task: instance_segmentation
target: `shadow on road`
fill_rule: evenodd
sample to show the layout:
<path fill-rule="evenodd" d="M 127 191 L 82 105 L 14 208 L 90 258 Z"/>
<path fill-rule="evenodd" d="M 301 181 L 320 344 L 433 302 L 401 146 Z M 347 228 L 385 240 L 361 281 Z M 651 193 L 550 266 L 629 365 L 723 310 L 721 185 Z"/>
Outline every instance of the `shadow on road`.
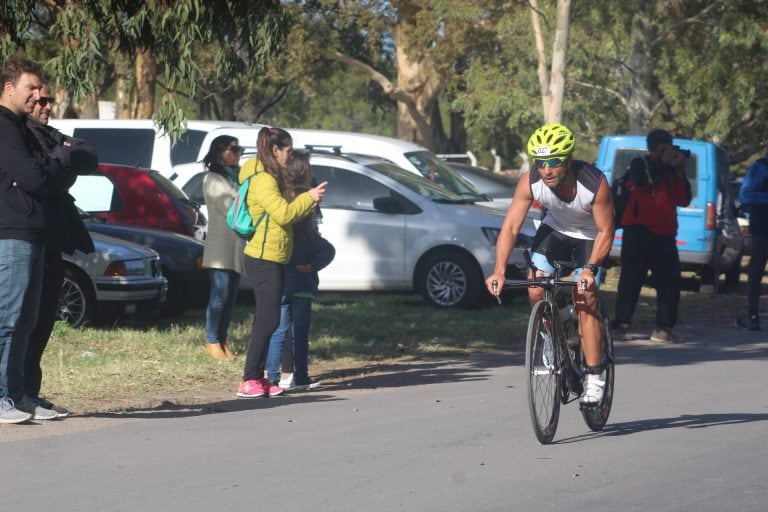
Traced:
<path fill-rule="evenodd" d="M 653 431 L 665 429 L 695 429 L 755 422 L 768 421 L 768 414 L 744 413 L 708 413 L 696 415 L 681 415 L 677 417 L 648 419 L 619 423 L 607 424 L 603 431 L 583 434 L 559 440 L 552 444 L 563 444 L 583 441 L 587 439 L 600 437 L 629 435 L 647 431 Z"/>

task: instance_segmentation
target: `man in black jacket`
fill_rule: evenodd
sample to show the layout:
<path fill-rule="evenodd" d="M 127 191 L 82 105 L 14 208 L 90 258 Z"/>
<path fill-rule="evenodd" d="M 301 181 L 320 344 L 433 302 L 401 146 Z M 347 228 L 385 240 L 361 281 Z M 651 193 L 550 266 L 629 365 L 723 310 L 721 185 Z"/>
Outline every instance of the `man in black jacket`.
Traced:
<path fill-rule="evenodd" d="M 47 195 L 65 190 L 63 176 L 64 170 L 58 162 L 45 160 L 26 124 L 26 118 L 33 110 L 39 99 L 42 82 L 42 70 L 38 64 L 23 58 L 16 57 L 7 60 L 0 71 L 0 423 L 21 423 L 35 417 L 36 408 L 22 400 L 24 392 L 23 371 L 29 335 L 36 323 L 42 282 L 42 272 L 46 217 L 43 204 Z"/>
<path fill-rule="evenodd" d="M 54 406 L 51 402 L 41 397 L 42 370 L 40 362 L 56 319 L 59 296 L 64 277 L 64 268 L 61 252 L 72 254 L 76 249 L 88 254 L 94 251 L 93 242 L 81 219 L 73 199 L 66 191 L 46 197 L 44 204 L 46 214 L 46 238 L 44 256 L 43 281 L 37 323 L 30 335 L 24 367 L 24 400 L 33 404 L 39 418 L 56 415 L 59 419 L 69 414 L 66 409 Z M 27 126 L 35 137 L 37 146 L 46 159 L 57 159 L 65 170 L 65 183 L 74 183 L 77 174 L 85 174 L 95 171 L 98 164 L 95 150 L 81 140 L 68 137 L 47 124 L 54 101 L 48 84 L 43 83 L 40 98 L 32 113 L 28 116 Z"/>

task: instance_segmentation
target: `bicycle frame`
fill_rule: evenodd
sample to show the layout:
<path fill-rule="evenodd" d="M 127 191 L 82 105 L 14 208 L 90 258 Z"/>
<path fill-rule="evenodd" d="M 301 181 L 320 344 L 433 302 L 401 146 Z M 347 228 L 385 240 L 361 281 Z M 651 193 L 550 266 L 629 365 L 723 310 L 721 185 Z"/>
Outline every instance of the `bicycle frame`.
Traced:
<path fill-rule="evenodd" d="M 531 272 L 528 280 L 505 280 L 504 287 L 539 287 L 543 289 L 543 298 L 533 305 L 529 321 L 526 343 L 526 370 L 528 382 L 528 403 L 535 434 L 542 445 L 552 441 L 557 427 L 560 404 L 566 404 L 578 398 L 582 392 L 583 360 L 580 334 L 575 343 L 569 343 L 568 329 L 572 327 L 578 333 L 578 317 L 573 306 L 572 287 L 580 285 L 584 289 L 586 285 L 585 278 L 578 282 L 561 280 L 563 270 L 576 269 L 576 264 L 569 262 L 554 262 L 555 271 L 550 274 L 541 274 L 532 261 L 528 248 L 521 248 Z M 613 342 L 608 325 L 608 319 L 603 310 L 602 305 L 597 303 L 605 332 L 603 347 L 605 366 L 605 383 L 604 399 L 597 405 L 580 407 L 584 420 L 592 431 L 601 430 L 607 421 L 612 402 L 614 369 L 613 364 Z M 563 318 L 560 312 L 566 308 L 567 315 Z"/>

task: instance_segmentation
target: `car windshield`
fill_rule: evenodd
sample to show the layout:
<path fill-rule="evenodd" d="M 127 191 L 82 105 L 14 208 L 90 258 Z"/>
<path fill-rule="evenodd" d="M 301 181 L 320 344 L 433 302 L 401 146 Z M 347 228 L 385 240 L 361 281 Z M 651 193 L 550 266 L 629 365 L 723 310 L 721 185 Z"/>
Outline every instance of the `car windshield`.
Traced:
<path fill-rule="evenodd" d="M 421 152 L 413 152 L 405 154 L 406 158 L 416 167 L 423 176 L 429 180 L 442 186 L 451 192 L 458 195 L 464 199 L 475 201 L 486 201 L 487 199 L 457 173 L 449 167 L 447 163 L 428 151 Z"/>
<path fill-rule="evenodd" d="M 381 161 L 383 162 L 370 163 L 366 166 L 383 174 L 422 196 L 430 200 L 438 202 L 461 203 L 471 202 L 461 197 L 430 181 L 390 163 Z"/>

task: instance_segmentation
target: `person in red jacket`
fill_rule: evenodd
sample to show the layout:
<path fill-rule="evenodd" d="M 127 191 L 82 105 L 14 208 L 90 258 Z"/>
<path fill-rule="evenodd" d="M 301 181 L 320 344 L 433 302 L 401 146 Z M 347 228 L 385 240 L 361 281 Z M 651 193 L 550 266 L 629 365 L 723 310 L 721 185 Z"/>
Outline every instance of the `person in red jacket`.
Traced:
<path fill-rule="evenodd" d="M 674 145 L 671 134 L 664 130 L 658 129 L 650 132 L 647 137 L 648 154 L 632 160 L 627 171 L 629 194 L 628 203 L 619 223 L 624 227 L 621 251 L 621 270 L 615 306 L 614 328 L 618 337 L 625 337 L 635 310 L 640 291 L 649 269 L 653 276 L 657 295 L 656 326 L 651 335 L 651 341 L 677 343 L 683 341 L 671 332 L 676 322 L 682 282 L 679 256 L 676 244 L 678 206 L 687 206 L 691 200 L 691 186 L 685 174 L 689 154 Z"/>

